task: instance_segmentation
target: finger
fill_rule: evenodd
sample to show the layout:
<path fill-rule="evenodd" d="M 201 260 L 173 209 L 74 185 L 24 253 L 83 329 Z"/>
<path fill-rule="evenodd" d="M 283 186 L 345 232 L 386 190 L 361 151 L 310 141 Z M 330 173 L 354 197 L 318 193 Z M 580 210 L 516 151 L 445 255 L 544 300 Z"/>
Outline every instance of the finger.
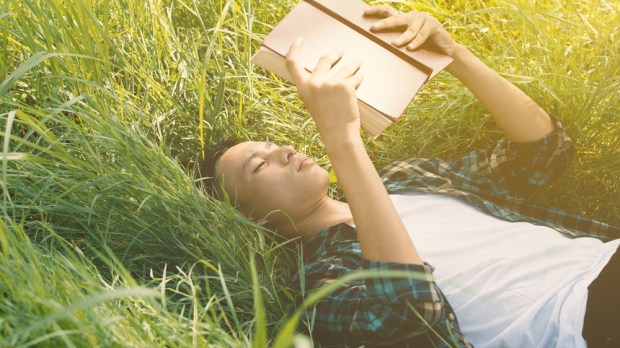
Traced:
<path fill-rule="evenodd" d="M 398 14 L 398 11 L 392 7 L 388 5 L 376 5 L 374 6 L 370 6 L 372 7 L 366 9 L 363 14 L 366 16 L 387 17 L 392 16 Z"/>
<path fill-rule="evenodd" d="M 338 80 L 345 79 L 349 78 L 357 72 L 361 66 L 362 62 L 357 60 L 351 62 L 347 64 L 336 72 L 330 79 L 338 81 Z"/>
<path fill-rule="evenodd" d="M 395 15 L 378 21 L 373 24 L 370 28 L 371 31 L 377 31 L 405 26 L 407 26 L 407 18 L 406 14 L 398 14 L 400 15 Z"/>
<path fill-rule="evenodd" d="M 425 21 L 425 25 L 420 29 L 414 40 L 410 42 L 407 46 L 408 51 L 409 50 L 414 50 L 416 49 L 426 41 L 432 33 L 434 29 L 429 23 L 429 21 Z"/>
<path fill-rule="evenodd" d="M 299 52 L 301 47 L 302 39 L 301 37 L 297 37 L 291 44 L 288 51 L 286 55 L 286 66 L 296 84 L 300 81 L 302 81 L 308 73 L 307 72 L 302 65 L 299 60 Z"/>
<path fill-rule="evenodd" d="M 329 72 L 333 66 L 335 64 L 339 61 L 343 54 L 343 51 L 339 49 L 336 49 L 320 57 L 318 62 L 313 71 L 313 77 L 321 77 Z"/>
<path fill-rule="evenodd" d="M 349 83 L 353 86 L 354 89 L 358 89 L 358 88 L 361 84 L 362 83 L 364 78 L 364 74 L 358 70 L 358 72 L 354 75 L 350 77 L 347 81 Z"/>
<path fill-rule="evenodd" d="M 391 43 L 398 47 L 400 47 L 409 43 L 416 37 L 423 26 L 425 22 L 425 16 L 419 16 L 415 18 L 408 28 L 396 39 Z"/>
<path fill-rule="evenodd" d="M 427 18 L 424 22 L 424 24 L 416 36 L 414 40 L 410 42 L 407 46 L 408 50 L 412 51 L 416 49 L 422 45 L 434 32 L 437 28 L 433 21 Z"/>

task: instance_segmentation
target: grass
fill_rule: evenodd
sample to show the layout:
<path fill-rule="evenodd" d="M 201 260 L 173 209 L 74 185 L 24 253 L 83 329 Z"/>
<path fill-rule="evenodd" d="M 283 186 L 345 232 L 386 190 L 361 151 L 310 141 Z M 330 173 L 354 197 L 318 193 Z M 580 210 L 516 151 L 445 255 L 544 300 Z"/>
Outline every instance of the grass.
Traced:
<path fill-rule="evenodd" d="M 279 144 L 290 144 L 330 168 L 317 133 L 292 86 L 248 63 L 263 36 L 293 6 L 293 2 L 198 0 L 169 1 L 83 0 L 20 0 L 0 4 L 0 116 L 2 208 L 0 220 L 0 346 L 282 346 L 309 343 L 294 331 L 299 315 L 292 311 L 286 280 L 292 260 L 266 230 L 241 218 L 232 208 L 199 193 L 181 162 L 200 157 L 204 147 L 230 134 L 248 139 L 269 139 Z M 614 224 L 620 224 L 620 19 L 615 1 L 477 1 L 393 2 L 403 12 L 413 8 L 437 15 L 456 39 L 562 119 L 578 147 L 578 155 L 571 169 L 555 184 L 536 195 L 537 200 Z M 377 167 L 408 156 L 453 156 L 501 137 L 488 114 L 454 78 L 443 72 L 423 89 L 402 119 L 376 141 L 366 140 Z"/>

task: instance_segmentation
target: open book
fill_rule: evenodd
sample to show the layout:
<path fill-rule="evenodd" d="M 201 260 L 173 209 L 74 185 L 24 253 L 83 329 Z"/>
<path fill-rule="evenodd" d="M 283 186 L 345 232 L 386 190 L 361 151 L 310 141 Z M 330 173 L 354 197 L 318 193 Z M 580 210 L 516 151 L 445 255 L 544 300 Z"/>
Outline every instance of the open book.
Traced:
<path fill-rule="evenodd" d="M 390 42 L 401 35 L 400 31 L 373 33 L 368 28 L 379 19 L 363 16 L 363 11 L 370 6 L 359 0 L 302 0 L 272 31 L 264 40 L 258 52 L 252 57 L 251 61 L 285 79 L 293 81 L 285 65 L 285 56 L 290 45 L 297 36 L 304 37 L 299 59 L 307 71 L 312 71 L 321 56 L 336 48 L 342 49 L 345 53 L 336 66 L 345 64 L 355 58 L 361 60 L 364 80 L 357 90 L 358 103 L 360 111 L 362 128 L 371 136 L 376 137 L 392 123 L 397 120 L 414 97 L 425 83 L 452 62 L 452 58 L 424 46 L 414 51 L 410 51 L 392 46 Z"/>

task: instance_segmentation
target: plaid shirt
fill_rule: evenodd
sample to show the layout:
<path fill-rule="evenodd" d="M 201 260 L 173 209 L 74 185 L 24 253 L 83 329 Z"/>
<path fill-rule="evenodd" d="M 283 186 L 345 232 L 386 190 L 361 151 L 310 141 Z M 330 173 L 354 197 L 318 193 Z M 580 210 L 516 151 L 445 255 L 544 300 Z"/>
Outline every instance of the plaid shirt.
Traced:
<path fill-rule="evenodd" d="M 358 270 L 404 270 L 414 272 L 417 276 L 409 278 L 370 278 L 349 282 L 327 296 L 307 313 L 314 337 L 324 343 L 350 346 L 398 343 L 399 347 L 411 346 L 422 347 L 471 347 L 460 331 L 454 311 L 434 281 L 432 266 L 371 261 L 363 258 L 355 230 L 345 223 L 327 228 L 303 243 L 304 268 L 293 277 L 290 286 L 297 295 L 297 303 L 302 304 L 306 292 L 316 289 L 348 273 Z M 479 208 L 489 214 L 507 221 L 525 221 L 535 224 L 548 226 L 571 237 L 594 236 L 605 240 L 620 236 L 620 228 L 561 210 L 527 202 L 524 197 L 558 176 L 567 168 L 574 153 L 574 149 L 559 120 L 555 118 L 556 130 L 539 141 L 525 144 L 514 143 L 504 139 L 490 147 L 471 152 L 460 158 L 449 161 L 417 158 L 391 163 L 381 173 L 384 184 L 389 193 L 408 191 L 445 194 L 455 197 Z"/>

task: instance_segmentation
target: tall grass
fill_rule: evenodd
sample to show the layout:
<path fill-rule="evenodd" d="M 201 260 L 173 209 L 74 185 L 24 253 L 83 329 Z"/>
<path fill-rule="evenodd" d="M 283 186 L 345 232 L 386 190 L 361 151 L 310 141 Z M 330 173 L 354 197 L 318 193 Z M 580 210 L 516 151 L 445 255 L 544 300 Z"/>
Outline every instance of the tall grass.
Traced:
<path fill-rule="evenodd" d="M 21 0 L 0 4 L 0 123 L 2 211 L 0 221 L 0 346 L 252 346 L 308 344 L 293 333 L 299 314 L 293 314 L 285 279 L 293 262 L 268 232 L 240 217 L 234 209 L 203 195 L 193 186 L 192 175 L 180 163 L 201 158 L 204 147 L 230 134 L 247 139 L 269 139 L 281 144 L 293 144 L 329 169 L 318 135 L 292 86 L 248 63 L 261 39 L 295 2 L 233 1 Z M 455 37 L 552 112 L 563 118 L 579 150 L 577 161 L 563 178 L 535 199 L 615 224 L 620 223 L 620 104 L 619 13 L 615 1 L 489 1 L 394 2 L 403 12 L 413 8 L 437 15 Z M 400 122 L 392 127 L 377 141 L 366 140 L 377 165 L 408 156 L 453 156 L 500 137 L 499 131 L 470 93 L 444 72 L 426 86 Z"/>

